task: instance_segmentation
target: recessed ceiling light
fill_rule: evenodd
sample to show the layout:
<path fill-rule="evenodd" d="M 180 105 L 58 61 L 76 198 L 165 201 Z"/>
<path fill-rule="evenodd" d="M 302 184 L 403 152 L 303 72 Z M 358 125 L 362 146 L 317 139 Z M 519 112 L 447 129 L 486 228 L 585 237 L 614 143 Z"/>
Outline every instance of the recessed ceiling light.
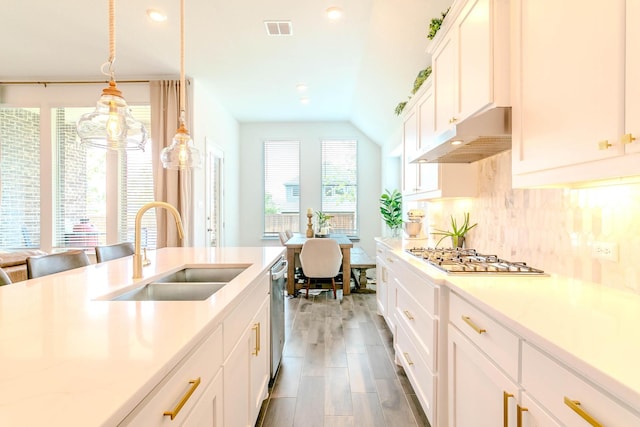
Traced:
<path fill-rule="evenodd" d="M 343 14 L 343 12 L 342 8 L 336 6 L 332 6 L 325 10 L 329 19 L 336 20 L 340 18 Z"/>
<path fill-rule="evenodd" d="M 299 83 L 296 85 L 296 89 L 300 92 L 303 92 L 307 90 L 308 88 L 309 87 L 305 84 L 303 83 Z"/>
<path fill-rule="evenodd" d="M 147 12 L 147 15 L 152 21 L 157 22 L 163 22 L 167 20 L 167 15 L 162 11 L 158 9 L 153 8 L 151 9 L 147 9 L 146 14 Z"/>
<path fill-rule="evenodd" d="M 305 104 L 305 105 L 310 103 L 310 102 L 309 98 L 305 97 L 301 98 L 300 97 L 300 102 L 301 104 Z"/>
<path fill-rule="evenodd" d="M 458 140 L 454 140 L 456 141 L 452 141 L 451 144 L 452 145 L 458 145 L 462 144 L 462 141 Z"/>

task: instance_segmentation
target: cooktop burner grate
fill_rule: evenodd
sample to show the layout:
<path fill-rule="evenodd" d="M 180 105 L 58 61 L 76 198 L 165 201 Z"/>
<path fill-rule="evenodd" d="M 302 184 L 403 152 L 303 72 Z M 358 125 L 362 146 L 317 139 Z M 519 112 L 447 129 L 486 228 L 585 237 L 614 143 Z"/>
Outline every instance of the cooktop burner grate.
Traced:
<path fill-rule="evenodd" d="M 407 249 L 406 251 L 417 257 L 421 258 L 430 264 L 448 273 L 486 273 L 519 274 L 544 274 L 544 271 L 529 266 L 524 262 L 513 262 L 502 259 L 495 255 L 480 254 L 474 249 L 448 248 L 424 248 L 420 247 Z"/>

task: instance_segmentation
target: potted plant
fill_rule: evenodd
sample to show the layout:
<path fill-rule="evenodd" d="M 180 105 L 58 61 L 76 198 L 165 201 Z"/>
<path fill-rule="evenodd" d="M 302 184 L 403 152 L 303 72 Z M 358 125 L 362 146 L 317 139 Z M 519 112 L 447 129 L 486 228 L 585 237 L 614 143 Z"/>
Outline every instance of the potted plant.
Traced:
<path fill-rule="evenodd" d="M 403 223 L 402 216 L 402 194 L 397 190 L 389 191 L 387 188 L 380 198 L 380 212 L 386 224 L 390 229 L 394 237 L 397 237 L 401 228 Z"/>
<path fill-rule="evenodd" d="M 464 214 L 464 221 L 459 227 L 453 215 L 451 215 L 451 230 L 440 230 L 436 229 L 436 232 L 430 233 L 436 235 L 440 235 L 443 237 L 435 244 L 436 248 L 445 237 L 451 237 L 452 242 L 452 246 L 458 248 L 462 248 L 464 245 L 465 236 L 469 230 L 473 229 L 478 224 L 469 225 L 469 214 L 468 212 Z"/>
<path fill-rule="evenodd" d="M 328 215 L 320 211 L 316 211 L 315 213 L 317 217 L 318 225 L 318 235 L 324 235 L 328 234 L 328 230 L 330 226 L 330 219 L 333 217 L 330 215 Z"/>

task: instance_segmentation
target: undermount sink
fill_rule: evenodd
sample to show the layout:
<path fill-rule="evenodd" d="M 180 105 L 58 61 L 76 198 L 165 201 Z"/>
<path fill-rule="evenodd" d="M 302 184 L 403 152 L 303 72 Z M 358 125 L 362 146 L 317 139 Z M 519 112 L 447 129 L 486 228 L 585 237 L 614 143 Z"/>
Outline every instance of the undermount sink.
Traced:
<path fill-rule="evenodd" d="M 205 300 L 222 288 L 246 269 L 246 267 L 225 268 L 187 268 L 168 275 L 140 287 L 109 297 L 104 299 L 111 301 L 200 301 Z"/>

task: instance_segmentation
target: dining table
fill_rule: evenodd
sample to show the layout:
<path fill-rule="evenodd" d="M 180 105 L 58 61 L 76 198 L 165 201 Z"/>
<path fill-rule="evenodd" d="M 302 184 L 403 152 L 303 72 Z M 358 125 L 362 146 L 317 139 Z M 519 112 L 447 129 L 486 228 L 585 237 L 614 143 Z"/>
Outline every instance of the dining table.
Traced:
<path fill-rule="evenodd" d="M 296 233 L 284 243 L 287 250 L 287 260 L 288 264 L 287 277 L 287 293 L 290 295 L 295 295 L 295 264 L 296 254 L 300 253 L 304 244 L 309 238 L 302 234 Z M 353 245 L 352 241 L 344 234 L 335 234 L 331 233 L 322 238 L 336 239 L 340 247 L 342 254 L 343 290 L 343 295 L 350 295 L 351 264 L 350 260 L 351 254 L 350 252 Z"/>

